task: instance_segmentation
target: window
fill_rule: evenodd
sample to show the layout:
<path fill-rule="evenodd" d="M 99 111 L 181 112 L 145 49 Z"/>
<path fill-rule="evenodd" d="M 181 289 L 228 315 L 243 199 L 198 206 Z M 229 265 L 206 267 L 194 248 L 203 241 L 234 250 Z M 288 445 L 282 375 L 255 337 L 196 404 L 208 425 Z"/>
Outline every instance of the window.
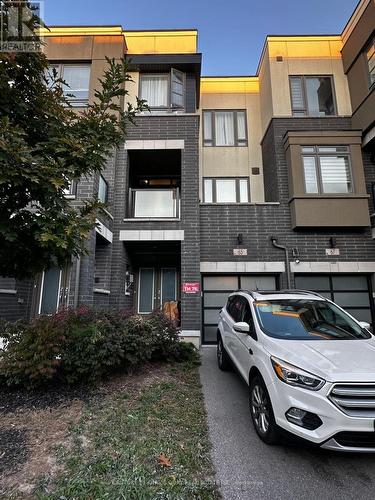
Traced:
<path fill-rule="evenodd" d="M 158 74 L 140 74 L 140 98 L 146 100 L 151 110 L 158 111 L 163 111 L 183 109 L 185 106 L 185 74 L 177 70 L 172 68 L 170 74 L 166 74 L 162 73 Z"/>
<path fill-rule="evenodd" d="M 249 178 L 218 178 L 204 179 L 204 180 L 204 199 L 205 203 L 249 203 Z"/>
<path fill-rule="evenodd" d="M 347 146 L 302 146 L 302 160 L 304 173 L 305 191 L 308 194 L 338 194 L 349 193 L 353 191 L 353 187 L 351 171 L 349 150 Z"/>
<path fill-rule="evenodd" d="M 246 112 L 242 110 L 221 110 L 209 111 L 207 110 L 203 112 L 204 138 L 204 146 L 247 146 L 247 135 Z"/>
<path fill-rule="evenodd" d="M 329 76 L 290 76 L 290 85 L 292 112 L 293 116 L 327 116 L 336 114 L 333 92 L 332 78 Z"/>
<path fill-rule="evenodd" d="M 75 181 L 70 181 L 69 186 L 68 188 L 64 189 L 64 193 L 66 197 L 72 197 L 76 196 L 77 186 L 77 182 Z"/>
<path fill-rule="evenodd" d="M 370 88 L 375 82 L 375 35 L 370 42 L 366 50 L 366 57 L 368 68 L 369 78 L 369 82 Z"/>
<path fill-rule="evenodd" d="M 101 174 L 99 178 L 98 195 L 98 200 L 102 203 L 107 203 L 108 199 L 108 186 L 107 182 Z"/>
<path fill-rule="evenodd" d="M 46 76 L 47 80 L 54 78 L 54 71 L 56 72 L 56 76 L 64 81 L 67 85 L 63 85 L 64 93 L 73 107 L 83 107 L 87 105 L 89 96 L 90 66 L 89 64 L 55 64 L 50 66 Z"/>

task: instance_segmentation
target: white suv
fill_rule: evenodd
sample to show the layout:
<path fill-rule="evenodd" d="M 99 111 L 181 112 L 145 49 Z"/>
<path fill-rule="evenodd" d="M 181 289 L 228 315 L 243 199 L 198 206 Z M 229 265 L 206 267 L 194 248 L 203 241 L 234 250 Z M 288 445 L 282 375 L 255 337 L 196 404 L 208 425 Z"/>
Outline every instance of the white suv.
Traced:
<path fill-rule="evenodd" d="M 219 369 L 226 370 L 233 363 L 248 385 L 251 417 L 257 433 L 262 440 L 269 444 L 276 444 L 284 430 L 324 448 L 345 451 L 375 452 L 375 339 L 368 329 L 370 325 L 356 320 L 341 308 L 329 300 L 313 292 L 297 290 L 273 292 L 251 291 L 239 291 L 229 295 L 227 303 L 220 313 L 217 352 Z"/>

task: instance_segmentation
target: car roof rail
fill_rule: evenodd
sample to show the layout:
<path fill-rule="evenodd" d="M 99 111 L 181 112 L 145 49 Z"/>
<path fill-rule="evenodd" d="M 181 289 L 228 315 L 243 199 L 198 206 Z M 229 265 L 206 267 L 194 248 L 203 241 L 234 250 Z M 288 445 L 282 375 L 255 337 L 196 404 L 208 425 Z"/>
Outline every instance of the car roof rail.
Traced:
<path fill-rule="evenodd" d="M 255 290 L 239 289 L 235 292 L 241 292 L 250 294 L 253 298 L 256 298 L 255 294 L 262 295 L 267 295 L 280 294 L 285 293 L 307 295 L 305 294 L 312 295 L 313 295 L 323 299 L 324 300 L 328 300 L 327 298 L 317 292 L 312 291 L 308 290 L 298 289 L 292 289 L 270 290 Z"/>
<path fill-rule="evenodd" d="M 327 300 L 327 298 L 320 294 L 320 293 L 308 290 L 300 289 L 284 289 L 286 290 L 282 290 L 282 292 L 293 294 L 307 294 L 316 296 L 325 300 Z"/>

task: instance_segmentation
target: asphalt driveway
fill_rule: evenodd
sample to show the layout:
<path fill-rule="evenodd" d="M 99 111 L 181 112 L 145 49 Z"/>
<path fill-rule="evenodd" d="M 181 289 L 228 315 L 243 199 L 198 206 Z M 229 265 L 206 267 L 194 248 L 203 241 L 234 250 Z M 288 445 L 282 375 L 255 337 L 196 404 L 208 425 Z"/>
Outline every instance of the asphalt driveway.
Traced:
<path fill-rule="evenodd" d="M 202 347 L 201 378 L 208 417 L 210 436 L 213 445 L 212 454 L 220 489 L 224 499 L 306 499 L 316 498 L 320 500 L 333 498 L 366 500 L 375 498 L 375 455 L 349 454 L 339 454 L 326 451 L 293 446 L 268 446 L 261 442 L 253 429 L 248 408 L 247 387 L 236 372 L 221 372 L 216 366 L 216 349 L 211 347 Z"/>

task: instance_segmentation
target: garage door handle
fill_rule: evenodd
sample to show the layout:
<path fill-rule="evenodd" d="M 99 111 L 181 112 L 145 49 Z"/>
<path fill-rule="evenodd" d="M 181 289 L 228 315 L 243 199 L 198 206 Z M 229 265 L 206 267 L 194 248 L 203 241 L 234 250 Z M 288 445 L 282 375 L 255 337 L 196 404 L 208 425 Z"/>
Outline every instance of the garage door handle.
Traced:
<path fill-rule="evenodd" d="M 253 355 L 253 351 L 250 347 L 249 349 L 249 354 L 252 355 Z"/>

